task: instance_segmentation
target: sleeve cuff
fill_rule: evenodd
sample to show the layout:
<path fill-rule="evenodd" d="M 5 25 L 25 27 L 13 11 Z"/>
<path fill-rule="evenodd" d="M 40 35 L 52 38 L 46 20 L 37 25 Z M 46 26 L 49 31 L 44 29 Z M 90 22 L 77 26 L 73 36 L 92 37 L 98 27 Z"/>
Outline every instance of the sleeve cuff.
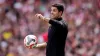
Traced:
<path fill-rule="evenodd" d="M 49 21 L 49 24 L 52 24 L 53 20 L 51 18 Z"/>

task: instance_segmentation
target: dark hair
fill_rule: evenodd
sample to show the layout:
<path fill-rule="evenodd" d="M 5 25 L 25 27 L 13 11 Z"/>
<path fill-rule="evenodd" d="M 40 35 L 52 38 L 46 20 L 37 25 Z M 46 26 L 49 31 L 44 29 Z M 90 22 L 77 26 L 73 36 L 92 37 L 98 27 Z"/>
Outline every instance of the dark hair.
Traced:
<path fill-rule="evenodd" d="M 61 4 L 53 4 L 52 7 L 56 7 L 60 13 L 61 10 L 63 14 L 64 9 L 64 6 Z"/>

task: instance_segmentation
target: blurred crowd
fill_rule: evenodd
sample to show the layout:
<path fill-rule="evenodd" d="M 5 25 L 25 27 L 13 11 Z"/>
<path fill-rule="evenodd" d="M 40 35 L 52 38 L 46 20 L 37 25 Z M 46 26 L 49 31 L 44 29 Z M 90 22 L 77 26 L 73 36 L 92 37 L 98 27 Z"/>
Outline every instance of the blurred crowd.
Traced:
<path fill-rule="evenodd" d="M 99 44 L 100 38 L 100 0 L 0 0 L 0 56 L 45 56 L 45 48 L 35 49 L 29 49 L 24 46 L 23 41 L 24 37 L 29 34 L 33 34 L 37 36 L 38 38 L 38 43 L 41 43 L 47 41 L 47 36 L 48 24 L 34 17 L 36 16 L 33 16 L 37 13 L 40 13 L 46 17 L 49 17 L 50 13 L 50 5 L 54 3 L 61 3 L 65 6 L 65 10 L 63 16 L 62 16 L 68 25 L 69 30 L 68 35 L 66 40 L 65 51 L 65 56 L 100 56 L 100 42 Z"/>

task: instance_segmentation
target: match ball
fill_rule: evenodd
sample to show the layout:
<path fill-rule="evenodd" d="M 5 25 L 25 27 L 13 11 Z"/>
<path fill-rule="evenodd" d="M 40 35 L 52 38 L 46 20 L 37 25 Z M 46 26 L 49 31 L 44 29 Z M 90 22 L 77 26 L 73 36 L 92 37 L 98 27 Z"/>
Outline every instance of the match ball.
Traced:
<path fill-rule="evenodd" d="M 31 49 L 37 45 L 37 37 L 34 35 L 27 35 L 24 39 L 24 44 L 27 48 Z"/>

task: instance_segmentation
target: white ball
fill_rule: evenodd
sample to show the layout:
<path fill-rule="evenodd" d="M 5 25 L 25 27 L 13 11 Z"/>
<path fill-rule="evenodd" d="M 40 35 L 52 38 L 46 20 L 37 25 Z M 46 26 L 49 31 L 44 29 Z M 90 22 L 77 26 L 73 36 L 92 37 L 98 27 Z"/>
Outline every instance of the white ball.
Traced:
<path fill-rule="evenodd" d="M 32 47 L 34 47 L 37 43 L 37 37 L 34 35 L 27 35 L 24 39 L 24 45 L 28 48 L 32 49 Z"/>

